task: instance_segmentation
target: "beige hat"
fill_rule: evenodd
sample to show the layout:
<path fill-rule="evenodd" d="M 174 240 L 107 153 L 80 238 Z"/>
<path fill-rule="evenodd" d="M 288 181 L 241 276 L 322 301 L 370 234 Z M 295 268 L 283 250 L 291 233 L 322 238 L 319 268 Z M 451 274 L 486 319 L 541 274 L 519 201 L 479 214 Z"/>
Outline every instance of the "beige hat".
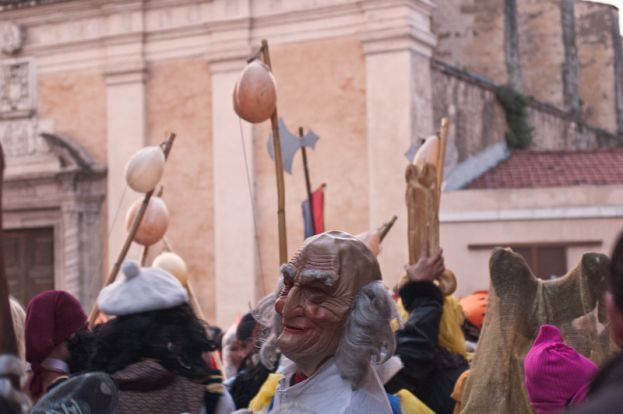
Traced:
<path fill-rule="evenodd" d="M 171 308 L 188 302 L 188 293 L 179 281 L 171 274 L 159 268 L 142 267 L 135 261 L 126 261 L 122 267 L 123 275 L 116 281 L 103 289 L 100 293 L 97 300 L 99 308 L 106 314 L 117 316 Z"/>

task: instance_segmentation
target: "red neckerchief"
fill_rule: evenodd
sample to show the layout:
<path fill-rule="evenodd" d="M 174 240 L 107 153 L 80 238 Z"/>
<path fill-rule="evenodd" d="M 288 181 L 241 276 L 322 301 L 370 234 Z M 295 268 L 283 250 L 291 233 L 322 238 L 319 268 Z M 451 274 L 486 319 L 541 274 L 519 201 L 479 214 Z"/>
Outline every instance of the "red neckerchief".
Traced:
<path fill-rule="evenodd" d="M 292 379 L 292 384 L 290 385 L 295 385 L 307 379 L 308 377 L 304 374 L 300 372 L 296 371 Z"/>

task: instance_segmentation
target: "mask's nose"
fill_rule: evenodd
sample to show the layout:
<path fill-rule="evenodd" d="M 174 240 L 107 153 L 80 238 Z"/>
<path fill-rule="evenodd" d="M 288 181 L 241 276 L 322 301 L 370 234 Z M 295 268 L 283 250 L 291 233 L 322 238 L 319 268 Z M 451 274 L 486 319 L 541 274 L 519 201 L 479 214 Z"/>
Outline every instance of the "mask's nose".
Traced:
<path fill-rule="evenodd" d="M 291 318 L 303 315 L 302 293 L 300 287 L 295 286 L 290 289 L 288 293 L 285 297 L 281 299 L 283 302 L 281 306 L 281 313 L 277 308 L 277 312 L 281 314 L 283 318 Z"/>

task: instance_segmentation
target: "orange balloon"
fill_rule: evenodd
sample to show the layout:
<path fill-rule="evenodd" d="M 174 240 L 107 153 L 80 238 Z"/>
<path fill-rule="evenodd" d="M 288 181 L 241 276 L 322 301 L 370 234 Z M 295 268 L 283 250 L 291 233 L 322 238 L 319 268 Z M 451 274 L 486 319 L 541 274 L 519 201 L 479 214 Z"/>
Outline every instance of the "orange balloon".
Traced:
<path fill-rule="evenodd" d="M 243 119 L 252 123 L 259 123 L 269 119 L 275 110 L 277 97 L 276 90 L 276 82 L 268 67 L 263 63 L 258 60 L 254 60 L 244 68 L 234 88 L 233 101 L 235 112 Z"/>
<path fill-rule="evenodd" d="M 144 215 L 134 237 L 134 241 L 142 245 L 147 246 L 153 245 L 164 237 L 169 223 L 169 213 L 165 203 L 160 197 L 151 197 Z M 129 231 L 140 208 L 143 200 L 138 200 L 131 205 L 126 215 L 126 227 Z"/>
<path fill-rule="evenodd" d="M 488 290 L 479 290 L 459 300 L 459 302 L 463 309 L 467 320 L 477 327 L 479 329 L 481 329 L 488 306 Z"/>

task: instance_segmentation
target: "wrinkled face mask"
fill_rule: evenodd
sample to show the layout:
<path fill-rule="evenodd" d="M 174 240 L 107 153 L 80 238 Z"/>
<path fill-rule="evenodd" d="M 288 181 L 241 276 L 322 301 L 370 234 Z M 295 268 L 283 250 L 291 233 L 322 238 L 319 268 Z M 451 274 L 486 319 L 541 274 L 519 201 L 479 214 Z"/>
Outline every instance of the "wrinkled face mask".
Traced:
<path fill-rule="evenodd" d="M 361 287 L 368 283 L 381 278 L 378 263 L 366 246 L 352 235 L 340 232 L 329 232 L 308 239 L 299 252 L 281 269 L 283 286 L 276 300 L 275 309 L 281 317 L 282 327 L 278 340 L 279 349 L 300 367 L 311 368 L 312 371 L 328 358 L 335 354 L 343 335 L 344 327 L 354 298 Z"/>

